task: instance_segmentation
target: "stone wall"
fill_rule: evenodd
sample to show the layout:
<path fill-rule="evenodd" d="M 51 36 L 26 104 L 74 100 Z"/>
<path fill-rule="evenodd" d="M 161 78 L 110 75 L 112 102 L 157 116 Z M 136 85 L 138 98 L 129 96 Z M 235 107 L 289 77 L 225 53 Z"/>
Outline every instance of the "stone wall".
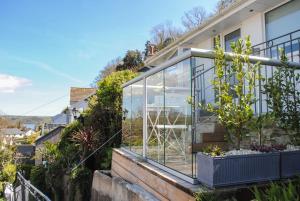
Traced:
<path fill-rule="evenodd" d="M 134 184 L 132 184 L 118 177 L 112 177 L 108 171 L 95 171 L 94 174 L 93 179 L 91 201 L 158 201 L 158 199 L 156 198 L 150 193 L 144 190 L 141 186 Z"/>

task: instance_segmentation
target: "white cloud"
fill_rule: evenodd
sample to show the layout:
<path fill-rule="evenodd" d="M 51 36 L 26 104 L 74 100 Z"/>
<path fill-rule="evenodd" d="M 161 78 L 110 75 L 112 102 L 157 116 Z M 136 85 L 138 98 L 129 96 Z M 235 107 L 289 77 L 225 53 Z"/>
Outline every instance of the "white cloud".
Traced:
<path fill-rule="evenodd" d="M 14 93 L 15 91 L 16 90 L 25 86 L 28 86 L 32 84 L 33 83 L 29 80 L 28 79 L 14 76 L 5 74 L 0 74 L 0 93 Z"/>

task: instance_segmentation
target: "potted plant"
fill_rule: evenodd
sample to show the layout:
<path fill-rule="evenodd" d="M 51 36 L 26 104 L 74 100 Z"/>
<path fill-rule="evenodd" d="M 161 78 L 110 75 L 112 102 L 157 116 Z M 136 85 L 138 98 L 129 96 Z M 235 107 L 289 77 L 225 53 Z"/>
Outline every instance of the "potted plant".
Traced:
<path fill-rule="evenodd" d="M 278 152 L 264 153 L 248 150 L 240 150 L 241 145 L 241 141 L 246 134 L 245 129 L 248 123 L 253 119 L 254 113 L 252 106 L 255 101 L 254 92 L 256 80 L 261 78 L 257 73 L 260 67 L 260 63 L 252 64 L 248 58 L 252 51 L 250 39 L 247 37 L 244 43 L 242 39 L 230 45 L 233 51 L 232 63 L 228 65 L 226 62 L 225 54 L 218 41 L 215 51 L 216 56 L 215 61 L 215 68 L 216 76 L 213 82 L 213 85 L 217 95 L 217 100 L 216 105 L 209 105 L 204 106 L 208 111 L 216 114 L 220 123 L 225 127 L 228 132 L 227 138 L 234 143 L 234 150 L 217 156 L 201 152 L 197 154 L 198 173 L 197 177 L 199 181 L 211 187 L 215 187 L 241 184 L 279 179 L 279 159 L 280 157 Z"/>

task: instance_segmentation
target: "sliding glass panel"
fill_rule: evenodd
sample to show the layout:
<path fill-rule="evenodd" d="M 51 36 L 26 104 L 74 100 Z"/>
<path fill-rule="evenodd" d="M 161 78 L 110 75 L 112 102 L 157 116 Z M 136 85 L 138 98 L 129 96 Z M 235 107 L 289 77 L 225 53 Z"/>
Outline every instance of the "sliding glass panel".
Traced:
<path fill-rule="evenodd" d="M 142 80 L 132 84 L 132 107 L 131 105 L 132 113 L 132 121 L 131 140 L 131 151 L 132 151 L 138 154 L 142 155 L 143 147 L 143 80 Z"/>
<path fill-rule="evenodd" d="M 165 74 L 165 165 L 175 170 L 185 174 L 192 177 L 192 156 L 191 121 L 191 105 L 189 101 L 191 97 L 191 79 L 190 58 L 164 70 Z"/>
<path fill-rule="evenodd" d="M 161 71 L 146 78 L 147 85 L 146 83 L 147 96 L 147 149 L 146 147 L 147 152 L 146 154 L 148 158 L 163 164 L 164 162 L 164 146 L 163 148 L 164 140 L 164 86 L 163 71 Z"/>
<path fill-rule="evenodd" d="M 131 109 L 131 86 L 126 86 L 128 87 L 123 88 L 123 112 L 122 131 L 122 146 L 130 150 L 131 132 L 131 118 L 132 114 Z"/>

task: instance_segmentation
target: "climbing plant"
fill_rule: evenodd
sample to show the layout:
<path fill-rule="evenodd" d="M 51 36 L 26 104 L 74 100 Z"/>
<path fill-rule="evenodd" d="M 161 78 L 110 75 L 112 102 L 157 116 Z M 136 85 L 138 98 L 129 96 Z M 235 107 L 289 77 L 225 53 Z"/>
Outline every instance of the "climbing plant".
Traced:
<path fill-rule="evenodd" d="M 281 48 L 280 52 L 281 56 L 280 55 L 282 66 L 274 70 L 273 76 L 267 79 L 267 81 L 264 87 L 264 92 L 267 96 L 267 104 L 272 113 L 276 119 L 279 127 L 284 129 L 291 134 L 292 138 L 296 143 L 300 144 L 300 93 L 299 89 L 300 85 L 300 74 L 296 70 L 296 69 L 289 66 L 287 61 L 288 61 L 284 51 Z"/>
<path fill-rule="evenodd" d="M 214 90 L 215 88 L 217 98 L 216 105 L 208 104 L 206 108 L 208 111 L 216 114 L 220 123 L 228 130 L 230 139 L 235 143 L 235 148 L 240 150 L 240 143 L 245 133 L 244 129 L 246 125 L 254 116 L 252 105 L 255 101 L 254 92 L 255 84 L 259 77 L 257 72 L 260 67 L 260 63 L 252 64 L 249 59 L 249 56 L 252 52 L 250 37 L 247 37 L 245 41 L 240 38 L 237 42 L 230 44 L 233 51 L 232 62 L 228 63 L 226 60 L 224 51 L 220 46 L 220 42 L 218 38 L 216 38 L 216 43 L 217 43 L 215 51 L 216 57 L 214 62 L 215 64 L 215 78 L 213 82 Z"/>

